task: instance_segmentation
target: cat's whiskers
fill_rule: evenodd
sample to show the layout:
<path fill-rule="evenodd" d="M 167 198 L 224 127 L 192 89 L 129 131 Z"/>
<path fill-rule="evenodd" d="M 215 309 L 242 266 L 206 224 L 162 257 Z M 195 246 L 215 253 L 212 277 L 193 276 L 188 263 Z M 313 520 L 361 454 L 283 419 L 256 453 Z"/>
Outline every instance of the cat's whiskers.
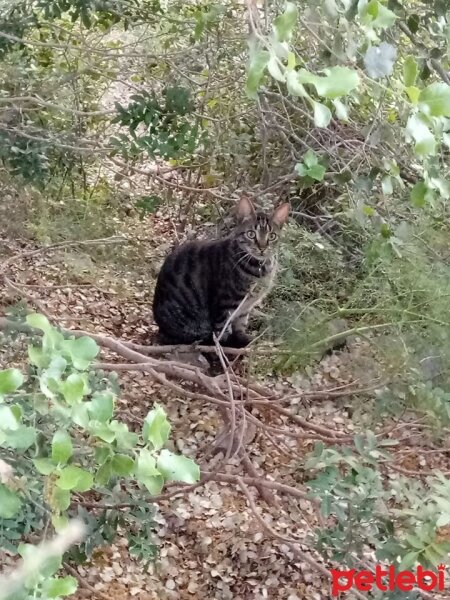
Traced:
<path fill-rule="evenodd" d="M 252 256 L 248 251 L 244 250 L 239 254 L 243 254 L 243 256 L 238 259 L 234 264 L 233 268 L 233 272 L 246 258 L 248 258 L 247 264 L 252 257 Z"/>

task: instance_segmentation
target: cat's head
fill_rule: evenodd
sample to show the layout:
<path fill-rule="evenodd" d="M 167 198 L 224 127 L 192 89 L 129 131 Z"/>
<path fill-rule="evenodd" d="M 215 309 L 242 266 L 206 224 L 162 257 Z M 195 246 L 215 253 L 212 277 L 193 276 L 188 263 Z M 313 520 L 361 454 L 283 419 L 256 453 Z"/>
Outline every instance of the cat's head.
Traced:
<path fill-rule="evenodd" d="M 241 246 L 246 252 L 259 259 L 268 258 L 273 255 L 273 251 L 276 247 L 279 235 L 283 226 L 287 222 L 289 215 L 290 207 L 289 203 L 284 203 L 279 206 L 270 214 L 256 210 L 253 204 L 247 197 L 243 196 L 238 202 L 237 207 L 237 218 L 238 222 L 235 232 L 235 236 Z"/>

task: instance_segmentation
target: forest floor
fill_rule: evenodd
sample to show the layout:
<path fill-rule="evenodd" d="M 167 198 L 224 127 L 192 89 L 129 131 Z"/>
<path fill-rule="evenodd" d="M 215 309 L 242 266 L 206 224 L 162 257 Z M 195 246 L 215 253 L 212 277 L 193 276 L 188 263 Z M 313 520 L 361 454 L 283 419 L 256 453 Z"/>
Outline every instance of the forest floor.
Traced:
<path fill-rule="evenodd" d="M 189 493 L 158 502 L 155 515 L 154 541 L 158 549 L 158 558 L 147 567 L 129 555 L 126 539 L 119 530 L 116 542 L 110 547 L 99 549 L 88 564 L 76 568 L 81 585 L 75 598 L 122 599 L 165 599 L 248 600 L 252 599 L 323 600 L 330 598 L 329 580 L 306 559 L 301 561 L 282 540 L 276 540 L 262 528 L 255 512 L 237 485 L 211 481 Z M 55 252 L 38 254 L 31 258 L 20 258 L 25 250 L 39 246 L 34 242 L 10 232 L 4 236 L 0 254 L 1 260 L 18 255 L 8 274 L 29 296 L 37 299 L 58 324 L 66 328 L 81 329 L 143 344 L 150 344 L 155 331 L 151 315 L 151 301 L 154 277 L 173 238 L 173 219 L 158 213 L 140 218 L 133 210 L 130 215 L 117 221 L 114 233 L 126 237 L 127 243 L 102 247 L 62 248 Z M 302 391 L 340 389 L 353 385 L 366 385 L 378 378 L 368 342 L 356 339 L 350 348 L 326 356 L 311 373 L 295 373 L 285 380 L 269 375 L 265 375 L 265 384 L 292 396 L 288 406 L 293 412 L 326 429 L 332 428 L 353 436 L 356 427 L 350 415 L 364 407 L 368 396 L 358 394 L 335 399 L 330 395 L 308 401 L 300 396 Z M 155 382 L 146 373 L 124 372 L 120 376 L 121 394 L 118 407 L 119 416 L 134 429 L 156 401 L 163 404 L 173 428 L 170 440 L 174 448 L 193 458 L 209 471 L 219 470 L 223 473 L 242 473 L 241 457 L 232 459 L 224 467 L 221 454 L 203 460 L 204 451 L 211 445 L 221 427 L 221 420 L 216 408 L 195 400 L 187 400 Z M 314 439 L 306 434 L 288 441 L 287 452 L 260 434 L 244 449 L 256 473 L 302 490 L 304 477 L 303 457 L 313 449 Z M 307 536 L 320 524 L 317 512 L 310 500 L 281 496 L 272 503 L 264 500 L 254 487 L 249 487 L 256 507 L 267 524 L 280 536 L 294 537 L 308 558 Z M 400 472 L 424 474 L 437 466 L 445 470 L 443 454 L 421 454 L 420 447 L 428 443 L 420 423 L 406 419 L 382 425 L 391 429 L 391 436 L 408 445 L 405 452 L 399 452 L 392 478 Z M 0 356 L 0 362 L 7 364 L 19 363 L 24 349 L 20 345 Z M 0 307 L 10 306 L 16 301 L 3 290 L 0 294 Z M 249 361 L 243 358 L 243 371 Z M 311 555 L 320 564 L 322 558 Z"/>
<path fill-rule="evenodd" d="M 332 566 L 308 549 L 307 538 L 320 524 L 319 514 L 310 500 L 277 494 L 274 502 L 264 500 L 254 487 L 248 487 L 258 514 L 237 484 L 210 481 L 190 492 L 158 502 L 155 512 L 154 542 L 158 549 L 157 559 L 148 566 L 130 556 L 125 535 L 119 531 L 114 545 L 97 550 L 87 564 L 75 568 L 80 585 L 74 599 L 90 598 L 100 600 L 173 600 L 177 599 L 226 600 L 329 600 L 330 582 L 319 569 Z M 8 274 L 30 298 L 37 299 L 58 325 L 150 345 L 156 331 L 150 311 L 154 280 L 163 259 L 178 233 L 178 213 L 164 210 L 140 218 L 132 200 L 130 211 L 119 210 L 117 216 L 108 215 L 108 235 L 124 236 L 127 243 L 103 246 L 64 247 L 52 253 L 43 252 L 30 258 L 22 257 L 26 250 L 42 247 L 48 227 L 55 227 L 30 198 L 18 204 L 12 196 L 0 202 L 0 263 L 16 255 Z M 242 359 L 241 369 L 289 398 L 285 408 L 325 431 L 332 429 L 352 437 L 358 427 L 351 416 L 368 409 L 368 394 L 345 394 L 351 388 L 371 387 L 373 396 L 380 374 L 368 340 L 355 338 L 347 349 L 326 356 L 312 369 L 283 379 L 267 373 L 254 374 L 254 359 Z M 138 371 L 121 372 L 118 416 L 135 429 L 155 402 L 162 404 L 172 425 L 171 446 L 196 460 L 205 470 L 242 475 L 242 455 L 222 464 L 220 454 L 204 459 L 205 449 L 210 447 L 222 425 L 217 408 L 195 399 L 187 400 Z M 265 435 L 258 435 L 244 450 L 256 474 L 301 490 L 305 481 L 304 456 L 313 450 L 315 439 L 308 431 L 277 446 Z M 422 448 L 433 446 L 421 421 L 408 417 L 383 423 L 374 431 L 389 430 L 389 436 L 400 441 L 395 466 L 387 476 L 394 478 L 400 473 L 421 477 L 438 467 L 445 471 L 450 468 L 443 452 L 421 453 Z M 131 179 L 124 170 L 109 164 L 108 179 L 113 179 L 125 198 L 153 192 L 146 177 L 134 173 Z M 81 230 L 96 233 L 96 218 L 102 220 L 111 209 L 107 202 L 94 213 L 90 204 L 76 225 Z M 0 366 L 21 364 L 25 346 L 0 348 Z M 116 100 L 124 101 L 129 93 L 119 84 L 111 88 L 102 105 L 109 109 Z M 260 518 L 281 538 L 295 538 L 304 553 L 304 560 L 294 554 L 290 545 L 274 537 L 261 525 Z M 0 292 L 0 313 L 20 301 L 3 288 Z M 57 225 L 66 235 L 65 206 L 61 206 L 61 220 Z M 308 400 L 304 392 L 333 390 Z M 25 230 L 23 223 L 33 226 Z"/>

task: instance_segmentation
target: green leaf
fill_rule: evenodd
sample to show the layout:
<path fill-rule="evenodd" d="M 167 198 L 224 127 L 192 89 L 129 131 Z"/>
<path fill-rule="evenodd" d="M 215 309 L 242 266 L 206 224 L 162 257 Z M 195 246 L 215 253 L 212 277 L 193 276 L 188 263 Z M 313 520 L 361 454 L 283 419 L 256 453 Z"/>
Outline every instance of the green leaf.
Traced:
<path fill-rule="evenodd" d="M 433 191 L 429 189 L 425 182 L 421 181 L 415 184 L 412 189 L 410 195 L 411 201 L 413 205 L 419 208 L 423 208 L 429 200 L 433 199 Z"/>
<path fill-rule="evenodd" d="M 336 66 L 326 70 L 326 77 L 316 77 L 313 82 L 319 95 L 329 99 L 335 99 L 339 97 L 347 95 L 359 85 L 359 77 L 356 71 L 345 67 Z"/>
<path fill-rule="evenodd" d="M 84 403 L 82 402 L 73 406 L 70 412 L 70 416 L 74 423 L 87 430 L 89 425 L 90 419 L 88 409 L 88 402 Z"/>
<path fill-rule="evenodd" d="M 97 421 L 91 421 L 88 426 L 88 430 L 90 434 L 110 444 L 115 440 L 116 436 L 115 432 L 111 426 L 111 424 L 101 423 Z"/>
<path fill-rule="evenodd" d="M 19 422 L 16 416 L 10 406 L 0 406 L 0 430 L 7 431 L 13 431 L 19 429 Z"/>
<path fill-rule="evenodd" d="M 433 498 L 436 502 L 440 509 L 448 515 L 450 515 L 450 499 L 445 498 L 438 496 L 433 496 Z"/>
<path fill-rule="evenodd" d="M 53 578 L 45 582 L 44 588 L 46 596 L 49 598 L 57 598 L 70 595 L 76 592 L 78 586 L 77 581 L 73 576 L 67 576 L 62 578 Z"/>
<path fill-rule="evenodd" d="M 368 447 L 371 450 L 375 449 L 377 445 L 377 439 L 373 431 L 369 430 L 366 431 L 366 436 Z"/>
<path fill-rule="evenodd" d="M 0 483 L 0 518 L 7 519 L 11 519 L 17 514 L 20 509 L 22 503 L 19 497 L 12 491 L 4 485 L 5 484 Z"/>
<path fill-rule="evenodd" d="M 392 178 L 388 175 L 387 175 L 383 177 L 381 182 L 383 194 L 387 195 L 391 195 L 393 193 L 393 189 Z"/>
<path fill-rule="evenodd" d="M 398 568 L 399 571 L 410 569 L 413 565 L 414 566 L 417 561 L 420 552 L 416 552 L 414 551 L 406 554 L 401 561 L 401 562 Z"/>
<path fill-rule="evenodd" d="M 427 560 L 432 564 L 436 566 L 445 560 L 446 555 L 448 554 L 446 546 L 438 544 L 431 544 L 424 549 L 424 555 Z"/>
<path fill-rule="evenodd" d="M 449 523 L 450 525 L 450 512 L 442 514 L 438 517 L 436 524 L 437 527 L 446 527 Z"/>
<path fill-rule="evenodd" d="M 246 85 L 246 92 L 249 97 L 254 98 L 256 97 L 258 89 L 265 72 L 268 63 L 270 59 L 270 54 L 267 50 L 258 49 L 257 51 L 251 54 L 250 62 L 248 70 Z"/>
<path fill-rule="evenodd" d="M 294 168 L 300 177 L 306 177 L 308 169 L 307 168 L 303 163 L 297 163 Z"/>
<path fill-rule="evenodd" d="M 71 405 L 81 402 L 83 398 L 89 391 L 85 375 L 77 373 L 71 373 L 65 381 L 60 382 L 59 389 L 67 403 Z"/>
<path fill-rule="evenodd" d="M 51 522 L 57 534 L 58 533 L 59 533 L 67 527 L 69 523 L 69 520 L 67 516 L 53 514 L 51 518 Z M 70 497 L 69 499 L 69 506 L 70 504 Z M 63 490 L 58 490 L 61 491 Z"/>
<path fill-rule="evenodd" d="M 111 465 L 112 469 L 117 475 L 122 476 L 126 476 L 130 475 L 133 471 L 134 465 L 134 460 L 126 455 L 121 454 L 117 454 L 112 458 Z"/>
<path fill-rule="evenodd" d="M 76 466 L 70 465 L 60 471 L 59 479 L 55 483 L 60 489 L 73 491 L 84 492 L 90 490 L 93 484 L 93 478 L 92 474 Z"/>
<path fill-rule="evenodd" d="M 47 334 L 52 332 L 53 328 L 46 316 L 37 313 L 33 313 L 26 316 L 26 322 L 29 326 L 40 330 Z"/>
<path fill-rule="evenodd" d="M 159 475 L 160 473 L 156 466 L 156 461 L 153 455 L 149 450 L 142 448 L 135 463 L 135 473 L 138 478 L 146 477 L 150 476 Z"/>
<path fill-rule="evenodd" d="M 434 155 L 436 150 L 436 141 L 434 136 L 430 130 L 420 117 L 419 115 L 412 115 L 408 120 L 406 127 L 407 132 L 415 141 L 415 152 L 419 155 Z"/>
<path fill-rule="evenodd" d="M 298 10 L 296 4 L 288 1 L 284 13 L 276 17 L 273 22 L 273 28 L 276 39 L 281 42 L 289 41 L 291 39 L 293 31 L 296 25 L 298 17 Z"/>
<path fill-rule="evenodd" d="M 416 549 L 420 551 L 424 549 L 424 543 L 420 538 L 415 535 L 411 534 L 405 534 L 405 539 L 408 543 L 411 546 Z"/>
<path fill-rule="evenodd" d="M 412 33 L 416 33 L 418 31 L 420 22 L 420 16 L 417 14 L 412 14 L 407 18 L 407 23 L 408 27 Z"/>
<path fill-rule="evenodd" d="M 449 181 L 443 178 L 438 177 L 434 177 L 430 179 L 430 185 L 434 190 L 438 190 L 442 198 L 447 199 L 450 197 L 450 186 Z"/>
<path fill-rule="evenodd" d="M 418 103 L 421 91 L 420 89 L 414 86 L 410 86 L 410 87 L 405 88 L 405 90 L 411 102 L 415 105 Z"/>
<path fill-rule="evenodd" d="M 297 72 L 292 70 L 288 70 L 286 74 L 286 82 L 288 91 L 291 95 L 301 97 L 306 97 L 307 93 L 304 87 L 300 81 Z"/>
<path fill-rule="evenodd" d="M 296 72 L 297 76 L 297 80 L 302 84 L 315 84 L 316 80 L 320 77 L 303 68 L 302 68 Z"/>
<path fill-rule="evenodd" d="M 113 453 L 111 446 L 107 445 L 105 446 L 97 446 L 95 449 L 95 459 L 97 463 L 101 465 L 102 464 L 107 460 L 112 457 Z"/>
<path fill-rule="evenodd" d="M 141 483 L 144 485 L 151 495 L 155 496 L 161 493 L 164 483 L 164 476 L 160 475 L 151 476 L 144 478 L 140 479 Z"/>
<path fill-rule="evenodd" d="M 288 62 L 287 67 L 289 70 L 293 70 L 295 68 L 296 64 L 296 58 L 294 53 L 292 52 L 288 52 L 287 61 Z"/>
<path fill-rule="evenodd" d="M 63 336 L 57 329 L 53 327 L 45 316 L 41 314 L 34 313 L 27 315 L 26 320 L 27 324 L 44 332 L 44 335 L 42 341 L 42 349 L 44 353 L 57 348 L 63 340 Z"/>
<path fill-rule="evenodd" d="M 62 512 L 66 511 L 69 508 L 72 498 L 69 490 L 63 490 L 59 487 L 55 486 L 52 490 L 51 502 L 52 508 Z"/>
<path fill-rule="evenodd" d="M 100 467 L 97 472 L 95 476 L 95 480 L 97 484 L 102 486 L 106 486 L 113 474 L 112 467 L 112 459 L 108 458 Z"/>
<path fill-rule="evenodd" d="M 110 424 L 110 428 L 115 434 L 117 444 L 119 448 L 126 449 L 132 449 L 138 442 L 138 435 L 134 433 L 129 431 L 127 425 L 123 423 L 116 421 L 112 421 Z"/>
<path fill-rule="evenodd" d="M 167 419 L 165 411 L 161 406 L 156 404 L 153 410 L 148 413 L 145 419 L 143 427 L 143 437 L 146 442 L 150 442 L 155 450 L 159 450 L 164 446 L 168 439 L 171 431 L 171 426 Z"/>
<path fill-rule="evenodd" d="M 319 161 L 317 154 L 311 149 L 309 149 L 305 154 L 303 158 L 303 162 L 307 167 L 311 167 L 317 165 Z"/>
<path fill-rule="evenodd" d="M 110 391 L 104 391 L 102 392 L 96 392 L 93 396 L 92 400 L 89 404 L 89 412 L 92 418 L 103 423 L 107 422 L 113 417 L 114 411 L 114 394 Z"/>
<path fill-rule="evenodd" d="M 72 340 L 65 340 L 63 344 L 63 348 L 69 355 L 73 365 L 76 369 L 83 370 L 87 369 L 99 352 L 99 348 L 96 342 L 91 337 L 83 336 Z"/>
<path fill-rule="evenodd" d="M 56 468 L 55 464 L 48 458 L 38 458 L 33 460 L 33 463 L 39 473 L 46 476 L 52 473 Z"/>
<path fill-rule="evenodd" d="M 40 348 L 34 346 L 28 345 L 28 356 L 31 364 L 36 366 L 42 369 L 48 367 L 51 359 L 51 353 L 45 352 Z"/>
<path fill-rule="evenodd" d="M 442 82 L 435 82 L 423 89 L 420 94 L 419 98 L 419 102 L 424 105 L 431 116 L 442 117 L 440 116 L 450 117 L 450 86 Z"/>
<path fill-rule="evenodd" d="M 14 368 L 4 370 L 0 371 L 0 402 L 4 395 L 11 393 L 17 390 L 24 382 L 24 378 L 22 374 L 18 369 Z"/>
<path fill-rule="evenodd" d="M 392 27 L 395 23 L 397 17 L 396 14 L 387 8 L 378 0 L 371 0 L 368 4 L 360 3 L 359 11 L 360 17 L 363 23 L 369 25 L 374 28 L 386 29 Z"/>
<path fill-rule="evenodd" d="M 167 481 L 179 481 L 192 484 L 200 480 L 200 470 L 193 460 L 181 455 L 177 455 L 166 449 L 163 449 L 160 454 L 157 461 L 157 467 Z"/>
<path fill-rule="evenodd" d="M 347 107 L 342 101 L 338 99 L 334 99 L 333 102 L 334 107 L 335 105 L 336 115 L 340 120 L 344 121 L 348 121 L 348 111 Z"/>
<path fill-rule="evenodd" d="M 164 200 L 161 197 L 156 195 L 150 195 L 148 196 L 141 196 L 135 203 L 136 208 L 140 209 L 140 215 L 141 221 L 145 215 L 155 213 Z M 211 106 L 209 102 L 207 106 Z"/>
<path fill-rule="evenodd" d="M 21 424 L 14 430 L 9 431 L 6 435 L 6 443 L 8 447 L 16 449 L 25 451 L 35 443 L 37 434 L 35 427 L 27 426 Z"/>
<path fill-rule="evenodd" d="M 146 449 L 142 449 L 135 463 L 135 473 L 137 480 L 145 486 L 152 495 L 156 495 L 161 492 L 164 482 L 164 478 L 157 468 L 155 459 L 151 453 Z"/>
<path fill-rule="evenodd" d="M 307 175 L 313 179 L 317 181 L 322 181 L 324 177 L 326 170 L 324 166 L 319 164 L 318 165 L 314 165 L 307 170 Z"/>
<path fill-rule="evenodd" d="M 71 437 L 66 431 L 60 430 L 54 433 L 52 441 L 52 460 L 57 464 L 65 464 L 73 454 L 73 447 Z"/>
<path fill-rule="evenodd" d="M 364 455 L 365 451 L 365 441 L 366 441 L 363 435 L 359 434 L 357 434 L 354 439 L 354 443 L 356 448 L 359 453 L 359 454 Z"/>
<path fill-rule="evenodd" d="M 332 116 L 331 112 L 326 105 L 313 101 L 314 115 L 314 122 L 317 127 L 324 128 L 328 126 L 331 120 Z"/>
<path fill-rule="evenodd" d="M 267 65 L 268 70 L 272 77 L 276 80 L 283 83 L 285 82 L 285 77 L 280 65 L 279 59 L 274 55 L 272 55 Z"/>
<path fill-rule="evenodd" d="M 404 60 L 403 71 L 404 83 L 406 87 L 414 86 L 418 73 L 418 66 L 416 61 L 413 56 L 409 56 Z"/>
<path fill-rule="evenodd" d="M 49 365 L 41 375 L 39 379 L 40 388 L 43 394 L 48 398 L 55 398 L 59 392 L 60 380 L 67 366 L 67 361 L 61 356 L 53 356 Z"/>

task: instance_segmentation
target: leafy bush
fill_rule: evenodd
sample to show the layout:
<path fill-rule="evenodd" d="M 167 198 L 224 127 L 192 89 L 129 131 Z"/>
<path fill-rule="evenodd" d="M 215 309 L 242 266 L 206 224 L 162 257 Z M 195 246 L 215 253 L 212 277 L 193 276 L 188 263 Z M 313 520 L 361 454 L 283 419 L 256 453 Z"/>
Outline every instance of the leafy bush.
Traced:
<path fill-rule="evenodd" d="M 450 523 L 450 504 L 448 500 L 450 481 L 438 472 L 425 484 L 403 477 L 384 481 L 381 469 L 383 461 L 392 459 L 386 451 L 386 447 L 397 444 L 389 440 L 378 440 L 370 430 L 366 435 L 355 436 L 355 448 L 340 448 L 326 447 L 321 443 L 316 444 L 314 452 L 306 459 L 305 468 L 316 472 L 316 477 L 308 482 L 312 495 L 320 500 L 322 514 L 334 524 L 316 531 L 317 545 L 320 550 L 339 562 L 356 566 L 359 560 L 363 560 L 367 546 L 374 550 L 378 560 L 397 565 L 400 570 L 410 568 L 418 562 L 425 566 L 436 567 L 444 561 L 450 549 L 450 542 L 441 533 L 441 529 Z"/>
<path fill-rule="evenodd" d="M 98 545 L 113 541 L 119 527 L 129 535 L 131 551 L 147 561 L 156 553 L 150 537 L 153 528 L 151 498 L 158 495 L 166 481 L 181 481 L 192 483 L 199 479 L 199 469 L 191 459 L 173 453 L 164 447 L 171 429 L 162 406 L 157 405 L 148 413 L 139 432 L 130 431 L 127 425 L 115 417 L 115 407 L 118 391 L 117 376 L 96 371 L 93 362 L 99 351 L 96 341 L 86 336 L 75 338 L 66 336 L 52 326 L 44 315 L 32 314 L 27 317 L 27 324 L 41 332 L 28 346 L 29 370 L 27 377 L 14 367 L 0 372 L 0 444 L 6 462 L 11 464 L 14 473 L 0 484 L 0 515 L 2 523 L 0 546 L 14 552 L 21 551 L 21 541 L 32 534 L 40 535 L 44 527 L 51 525 L 58 531 L 66 526 L 70 518 L 76 515 L 87 525 L 87 538 L 70 556 L 79 560 L 86 559 Z M 82 507 L 86 498 L 93 501 L 99 510 L 94 517 Z M 129 506 L 129 511 L 119 510 L 121 506 Z"/>

